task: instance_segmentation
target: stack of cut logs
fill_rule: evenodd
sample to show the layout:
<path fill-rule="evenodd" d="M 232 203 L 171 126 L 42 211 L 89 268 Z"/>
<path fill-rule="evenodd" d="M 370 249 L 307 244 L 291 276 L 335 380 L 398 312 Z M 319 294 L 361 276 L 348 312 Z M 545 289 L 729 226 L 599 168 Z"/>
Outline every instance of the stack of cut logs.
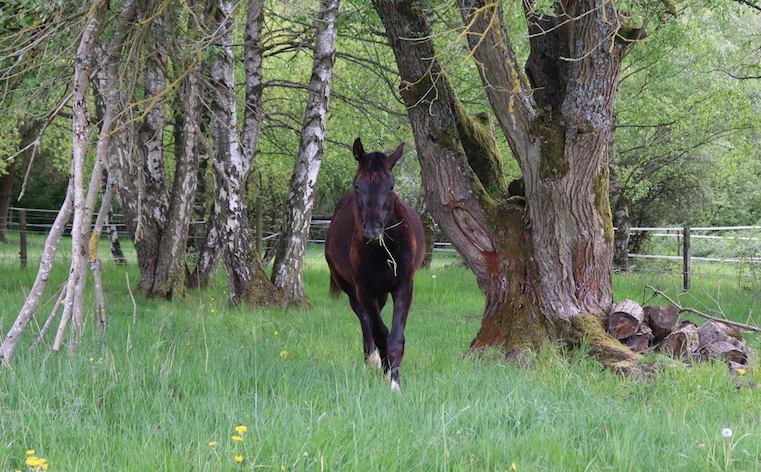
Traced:
<path fill-rule="evenodd" d="M 740 368 L 747 364 L 751 349 L 747 347 L 741 329 L 711 319 L 699 327 L 692 321 L 685 320 L 680 323 L 679 312 L 674 306 L 640 306 L 636 301 L 624 300 L 615 304 L 608 320 L 608 333 L 636 352 L 642 352 L 649 349 L 661 350 L 670 356 L 678 358 L 720 359 L 727 361 L 732 368 Z"/>

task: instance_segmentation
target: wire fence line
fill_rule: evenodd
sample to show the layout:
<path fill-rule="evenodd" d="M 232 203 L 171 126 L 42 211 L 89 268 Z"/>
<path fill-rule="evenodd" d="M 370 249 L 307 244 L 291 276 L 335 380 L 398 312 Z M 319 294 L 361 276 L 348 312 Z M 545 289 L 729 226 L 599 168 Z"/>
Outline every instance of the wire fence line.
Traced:
<path fill-rule="evenodd" d="M 680 271 L 689 274 L 691 261 L 739 264 L 761 264 L 761 226 L 704 226 L 702 227 L 632 227 L 629 232 L 634 237 L 647 241 L 638 252 L 629 254 L 630 259 L 636 266 L 636 261 L 656 260 L 669 261 L 683 261 L 684 268 Z M 21 232 L 21 213 L 26 214 L 25 232 L 29 234 L 47 235 L 59 210 L 11 207 L 5 230 L 6 234 Z M 330 223 L 330 215 L 315 215 L 312 220 L 310 235 L 310 243 L 322 245 L 327 228 Z M 129 239 L 123 214 L 112 214 L 108 223 L 115 228 L 120 238 Z M 457 252 L 440 232 L 436 230 L 433 248 L 434 252 L 451 253 Z M 277 238 L 278 232 L 271 228 L 261 232 L 263 243 Z M 194 221 L 190 224 L 204 225 L 207 221 Z M 279 221 L 270 221 L 270 226 L 276 226 Z M 70 222 L 65 233 L 70 235 Z"/>

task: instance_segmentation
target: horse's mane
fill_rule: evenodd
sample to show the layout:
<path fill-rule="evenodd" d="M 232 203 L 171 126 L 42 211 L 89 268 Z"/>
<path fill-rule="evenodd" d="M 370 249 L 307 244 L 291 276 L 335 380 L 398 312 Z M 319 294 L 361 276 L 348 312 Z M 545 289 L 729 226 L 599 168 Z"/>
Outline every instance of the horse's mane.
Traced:
<path fill-rule="evenodd" d="M 361 160 L 356 175 L 358 177 L 364 178 L 371 182 L 375 182 L 380 179 L 393 177 L 392 173 L 387 161 L 387 156 L 381 153 L 373 152 L 374 153 L 365 154 Z"/>

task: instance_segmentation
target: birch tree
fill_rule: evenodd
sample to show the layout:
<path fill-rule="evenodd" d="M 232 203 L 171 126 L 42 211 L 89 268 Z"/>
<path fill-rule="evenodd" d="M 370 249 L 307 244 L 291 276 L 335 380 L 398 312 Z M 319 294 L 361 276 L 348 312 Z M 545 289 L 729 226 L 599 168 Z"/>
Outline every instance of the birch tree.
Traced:
<path fill-rule="evenodd" d="M 282 304 L 282 297 L 279 290 L 269 281 L 263 267 L 260 256 L 256 251 L 248 219 L 245 196 L 246 182 L 252 166 L 251 154 L 243 153 L 238 134 L 237 113 L 235 96 L 233 42 L 233 2 L 224 0 L 209 3 L 213 15 L 212 30 L 217 33 L 211 45 L 209 73 L 211 120 L 211 130 L 214 144 L 212 157 L 215 189 L 214 204 L 211 223 L 220 240 L 227 279 L 229 300 L 233 304 L 244 302 L 251 304 Z"/>
<path fill-rule="evenodd" d="M 89 146 L 89 119 L 88 106 L 92 64 L 98 63 L 92 54 L 104 26 L 103 19 L 109 2 L 97 0 L 92 6 L 86 16 L 82 34 L 76 53 L 71 96 L 73 150 L 69 191 L 46 242 L 37 277 L 22 309 L 0 348 L 0 359 L 8 363 L 12 357 L 21 335 L 31 320 L 47 283 L 65 225 L 73 215 L 72 232 L 72 258 L 68 277 L 56 307 L 63 306 L 58 329 L 52 346 L 53 350 L 60 350 L 68 331 L 68 352 L 73 353 L 81 338 L 83 326 L 84 296 L 92 226 L 91 222 L 101 183 L 115 110 L 108 109 L 102 120 L 96 150 L 96 158 L 88 187 L 85 192 L 85 160 Z M 111 64 L 122 45 L 126 29 L 134 12 L 134 5 L 129 3 L 124 6 L 106 54 L 101 59 L 101 64 Z M 56 314 L 54 309 L 51 318 Z"/>
<path fill-rule="evenodd" d="M 328 111 L 337 32 L 335 22 L 340 0 L 321 0 L 320 10 L 315 22 L 316 29 L 313 64 L 304 122 L 301 132 L 299 149 L 293 173 L 290 181 L 279 245 L 273 265 L 272 282 L 283 291 L 288 303 L 305 303 L 308 298 L 304 290 L 303 273 L 303 265 L 315 196 L 315 188 L 323 154 L 323 147 Z"/>

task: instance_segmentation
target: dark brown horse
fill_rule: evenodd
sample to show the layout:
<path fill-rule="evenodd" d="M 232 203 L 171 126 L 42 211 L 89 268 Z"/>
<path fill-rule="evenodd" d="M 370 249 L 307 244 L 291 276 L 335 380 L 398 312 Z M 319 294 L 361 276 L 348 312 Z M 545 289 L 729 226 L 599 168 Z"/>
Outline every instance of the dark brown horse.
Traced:
<path fill-rule="evenodd" d="M 338 202 L 325 240 L 325 254 L 331 273 L 330 289 L 332 296 L 337 297 L 341 290 L 348 295 L 351 307 L 359 319 L 363 335 L 363 345 L 365 358 L 381 365 L 390 378 L 392 389 L 399 390 L 399 370 L 405 346 L 404 330 L 413 295 L 413 276 L 423 261 L 425 249 L 423 227 L 417 214 L 394 193 L 394 180 L 392 168 L 402 155 L 403 143 L 389 156 L 379 152 L 366 154 L 359 138 L 354 142 L 353 153 L 360 165 L 353 181 L 353 189 Z M 393 315 L 390 333 L 380 316 L 389 294 L 393 300 Z"/>

